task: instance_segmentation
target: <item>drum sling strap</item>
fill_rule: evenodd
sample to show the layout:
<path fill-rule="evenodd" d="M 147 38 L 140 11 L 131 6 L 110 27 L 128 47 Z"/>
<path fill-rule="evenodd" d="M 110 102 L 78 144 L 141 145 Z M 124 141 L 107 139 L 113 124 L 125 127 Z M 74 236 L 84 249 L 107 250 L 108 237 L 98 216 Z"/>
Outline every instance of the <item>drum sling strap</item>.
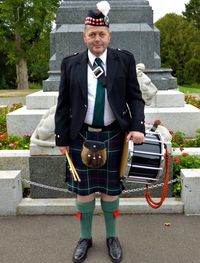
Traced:
<path fill-rule="evenodd" d="M 161 198 L 159 202 L 157 202 L 153 201 L 148 188 L 148 185 L 146 185 L 145 195 L 147 202 L 152 208 L 157 209 L 162 205 L 167 195 L 168 188 L 169 174 L 169 153 L 167 149 L 167 147 L 165 144 L 166 151 L 165 168 L 166 166 L 165 174 L 165 178 L 163 187 L 162 192 Z"/>

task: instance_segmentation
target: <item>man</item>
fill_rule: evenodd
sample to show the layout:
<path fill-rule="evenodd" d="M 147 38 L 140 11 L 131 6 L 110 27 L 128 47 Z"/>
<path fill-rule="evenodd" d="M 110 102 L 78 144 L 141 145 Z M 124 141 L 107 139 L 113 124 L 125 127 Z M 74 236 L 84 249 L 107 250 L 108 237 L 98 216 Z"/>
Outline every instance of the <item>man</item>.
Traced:
<path fill-rule="evenodd" d="M 139 144 L 143 143 L 144 137 L 144 103 L 136 76 L 135 60 L 132 54 L 127 51 L 115 50 L 108 47 L 111 37 L 109 26 L 108 14 L 110 7 L 106 0 L 97 4 L 97 11 L 90 10 L 85 20 L 85 29 L 83 35 L 84 41 L 87 47 L 86 51 L 82 53 L 67 57 L 62 61 L 61 70 L 61 78 L 58 101 L 55 117 L 55 123 L 56 145 L 60 147 L 61 154 L 65 154 L 69 151 L 74 165 L 80 178 L 80 182 L 74 180 L 71 173 L 67 172 L 67 179 L 68 189 L 76 193 L 77 195 L 76 205 L 77 209 L 77 217 L 80 221 L 80 238 L 73 254 L 73 262 L 78 263 L 82 262 L 86 259 L 88 250 L 92 245 L 92 223 L 93 213 L 95 206 L 95 192 L 101 193 L 101 206 L 104 214 L 106 233 L 106 241 L 108 249 L 108 253 L 112 262 L 120 262 L 122 259 L 122 249 L 116 231 L 116 217 L 118 216 L 119 200 L 119 195 L 123 189 L 119 174 L 119 167 L 123 145 L 124 136 L 127 134 L 127 141 L 131 140 Z M 84 141 L 89 139 L 104 142 L 106 146 L 107 155 L 107 159 L 105 164 L 99 168 L 91 168 L 83 163 L 81 157 L 81 153 Z"/>

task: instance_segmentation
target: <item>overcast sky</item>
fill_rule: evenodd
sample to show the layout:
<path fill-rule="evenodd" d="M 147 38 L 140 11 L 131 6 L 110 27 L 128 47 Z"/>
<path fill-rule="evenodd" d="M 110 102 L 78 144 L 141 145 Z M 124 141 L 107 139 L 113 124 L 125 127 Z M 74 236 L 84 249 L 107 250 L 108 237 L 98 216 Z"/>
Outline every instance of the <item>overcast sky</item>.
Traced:
<path fill-rule="evenodd" d="M 149 0 L 149 3 L 152 8 L 154 12 L 154 22 L 156 22 L 159 18 L 163 17 L 166 13 L 170 13 L 173 12 L 179 14 L 181 14 L 185 9 L 185 4 L 186 4 L 190 1 L 188 0 L 153 0 Z"/>

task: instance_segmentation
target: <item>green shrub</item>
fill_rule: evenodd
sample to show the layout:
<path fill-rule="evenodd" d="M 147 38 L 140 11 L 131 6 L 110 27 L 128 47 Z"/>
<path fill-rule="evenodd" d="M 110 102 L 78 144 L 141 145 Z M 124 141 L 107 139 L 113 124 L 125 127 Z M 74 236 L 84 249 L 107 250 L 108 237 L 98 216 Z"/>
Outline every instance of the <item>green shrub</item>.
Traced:
<path fill-rule="evenodd" d="M 186 138 L 186 137 L 185 133 L 181 132 L 182 131 L 178 131 L 175 133 L 171 132 L 172 136 L 172 147 L 176 148 L 181 147 L 200 147 L 200 130 L 199 128 L 196 132 L 196 134 L 195 138 L 191 139 Z"/>
<path fill-rule="evenodd" d="M 183 169 L 189 169 L 200 168 L 200 157 L 196 156 L 191 156 L 187 153 L 184 153 L 180 156 L 175 156 L 173 159 L 173 177 L 176 178 L 180 178 L 180 170 Z M 178 182 L 174 184 L 173 189 L 173 193 L 175 197 L 180 197 L 182 185 L 181 187 L 181 181 L 178 181 Z"/>
<path fill-rule="evenodd" d="M 200 83 L 200 60 L 196 58 L 193 58 L 191 59 L 187 62 L 185 63 L 184 74 L 184 82 L 187 83 Z"/>
<path fill-rule="evenodd" d="M 29 83 L 29 89 L 42 89 L 42 85 L 38 83 L 32 82 L 34 83 Z"/>

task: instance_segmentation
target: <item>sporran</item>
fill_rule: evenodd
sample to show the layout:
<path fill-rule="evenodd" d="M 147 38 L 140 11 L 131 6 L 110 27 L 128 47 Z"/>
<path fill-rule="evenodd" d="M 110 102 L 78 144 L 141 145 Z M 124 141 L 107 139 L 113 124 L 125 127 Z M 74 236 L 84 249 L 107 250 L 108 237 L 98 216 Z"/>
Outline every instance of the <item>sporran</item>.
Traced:
<path fill-rule="evenodd" d="M 95 169 L 102 167 L 106 162 L 107 158 L 107 152 L 105 142 L 101 142 L 92 140 L 87 140 L 87 138 L 83 144 L 83 145 L 81 153 L 81 157 L 82 161 L 87 167 Z"/>

